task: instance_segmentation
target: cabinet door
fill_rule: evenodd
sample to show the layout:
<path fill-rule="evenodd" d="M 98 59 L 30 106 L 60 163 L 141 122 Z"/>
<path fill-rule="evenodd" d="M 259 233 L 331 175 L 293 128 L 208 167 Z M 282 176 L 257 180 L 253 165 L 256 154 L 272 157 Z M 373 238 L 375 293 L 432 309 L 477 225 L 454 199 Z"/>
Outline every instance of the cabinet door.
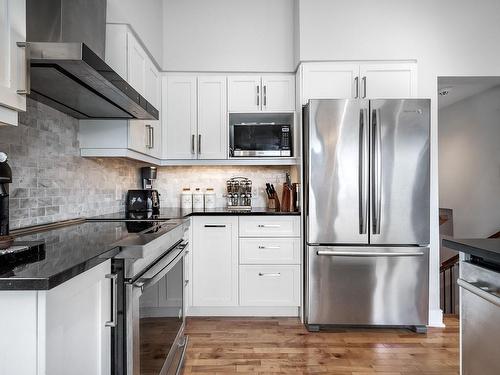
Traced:
<path fill-rule="evenodd" d="M 147 61 L 145 73 L 145 97 L 156 109 L 160 110 L 161 100 L 160 101 L 161 94 L 161 82 L 160 75 L 154 64 L 148 59 Z"/>
<path fill-rule="evenodd" d="M 226 77 L 222 76 L 208 76 L 204 77 L 198 77 L 198 159 L 227 159 L 227 110 Z"/>
<path fill-rule="evenodd" d="M 163 124 L 162 128 L 163 132 L 163 154 L 166 159 L 196 159 L 197 134 L 196 113 L 196 77 L 190 76 L 168 76 L 163 79 L 162 88 L 163 92 L 162 97 L 163 103 L 162 108 L 164 112 L 162 118 Z"/>
<path fill-rule="evenodd" d="M 262 76 L 262 111 L 295 111 L 295 75 L 282 75 Z"/>
<path fill-rule="evenodd" d="M 361 90 L 367 98 L 371 99 L 378 98 L 388 99 L 389 98 L 408 98 L 417 97 L 417 72 L 415 63 L 405 63 L 403 64 L 393 63 L 379 64 L 362 64 L 360 68 L 360 74 Z M 366 92 L 363 88 L 366 87 Z"/>
<path fill-rule="evenodd" d="M 261 76 L 232 76 L 228 77 L 229 103 L 229 111 L 234 112 L 253 112 L 261 110 Z"/>
<path fill-rule="evenodd" d="M 45 318 L 46 326 L 45 337 L 46 343 L 45 351 L 46 369 L 43 373 L 54 375 L 68 374 L 68 371 L 75 375 L 99 375 L 110 374 L 111 349 L 110 328 L 105 326 L 111 317 L 111 285 L 112 279 L 106 278 L 106 274 L 110 273 L 111 267 L 110 259 L 103 263 L 47 292 Z"/>
<path fill-rule="evenodd" d="M 205 217 L 193 217 L 193 306 L 238 306 L 238 301 L 238 218 L 229 216 Z"/>
<path fill-rule="evenodd" d="M 340 99 L 355 98 L 359 96 L 359 64 L 333 63 L 307 63 L 303 65 L 303 92 L 302 103 L 306 104 L 309 99 Z"/>
<path fill-rule="evenodd" d="M 149 151 L 148 144 L 149 146 L 149 131 L 147 126 L 150 122 L 143 120 L 130 120 L 128 128 L 128 145 L 129 149 L 139 152 L 144 153 L 148 153 Z"/>
<path fill-rule="evenodd" d="M 25 90 L 27 85 L 26 76 L 26 69 L 25 48 L 17 45 L 17 42 L 26 42 L 25 0 L 0 0 L 0 105 L 0 123 L 11 125 L 18 125 L 18 111 L 26 111 L 26 98 L 24 94 L 19 94 L 17 90 Z"/>
<path fill-rule="evenodd" d="M 146 96 L 146 67 L 148 58 L 145 52 L 142 47 L 131 32 L 128 32 L 127 35 L 128 73 L 128 77 L 127 82 L 136 90 L 143 96 Z"/>

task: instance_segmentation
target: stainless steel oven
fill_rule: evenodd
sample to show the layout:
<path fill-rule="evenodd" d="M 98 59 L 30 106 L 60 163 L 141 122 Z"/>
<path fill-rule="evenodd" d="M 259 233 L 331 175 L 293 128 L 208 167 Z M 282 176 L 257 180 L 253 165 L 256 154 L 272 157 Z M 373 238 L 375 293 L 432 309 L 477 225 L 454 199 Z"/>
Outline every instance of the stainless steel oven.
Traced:
<path fill-rule="evenodd" d="M 116 278 L 116 283 L 113 292 L 114 313 L 112 335 L 112 375 L 167 375 L 180 373 L 187 344 L 187 338 L 184 334 L 185 279 L 184 270 L 184 258 L 188 251 L 187 233 L 190 221 L 180 220 L 173 220 L 165 222 L 149 222 L 133 221 L 127 222 L 127 227 L 135 231 L 144 226 L 149 228 L 130 235 L 116 245 L 121 249 L 112 261 L 112 271 Z"/>
<path fill-rule="evenodd" d="M 229 144 L 230 153 L 230 157 L 292 157 L 292 125 L 288 123 L 262 122 L 242 122 L 230 124 Z"/>

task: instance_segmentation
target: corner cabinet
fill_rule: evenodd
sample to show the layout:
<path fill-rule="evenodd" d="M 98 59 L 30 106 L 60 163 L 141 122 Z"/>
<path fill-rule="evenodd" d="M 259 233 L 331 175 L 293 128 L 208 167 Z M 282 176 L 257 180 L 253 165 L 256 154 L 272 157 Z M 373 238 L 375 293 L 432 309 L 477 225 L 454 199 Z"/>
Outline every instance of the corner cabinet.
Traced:
<path fill-rule="evenodd" d="M 80 126 L 79 137 L 82 156 L 106 156 L 129 157 L 148 162 L 156 162 L 162 157 L 162 129 L 161 120 L 80 120 Z M 162 117 L 161 104 L 161 80 L 160 73 L 155 64 L 130 26 L 123 24 L 106 24 L 106 62 L 141 95 L 159 111 Z"/>
<path fill-rule="evenodd" d="M 295 75 L 291 74 L 264 75 L 232 76 L 228 77 L 229 105 L 229 112 L 259 112 L 263 111 L 280 112 L 287 112 L 295 110 Z"/>
<path fill-rule="evenodd" d="M 109 260 L 48 291 L 0 291 L 0 348 L 2 355 L 0 362 L 0 374 L 42 374 L 61 375 L 70 373 L 76 375 L 106 375 L 111 373 L 111 329 L 105 325 L 111 317 L 111 284 L 114 280 L 108 276 L 112 267 Z"/>
<path fill-rule="evenodd" d="M 333 62 L 311 62 L 301 64 L 302 74 L 302 104 L 306 104 L 309 99 L 314 99 L 377 98 L 408 98 L 417 97 L 417 64 L 413 62 L 355 63 Z"/>
<path fill-rule="evenodd" d="M 28 60 L 26 55 L 27 51 L 26 40 L 26 9 L 25 0 L 0 0 L 0 108 L 0 125 L 18 125 L 18 113 L 26 110 L 26 95 L 29 90 L 29 80 L 28 78 L 29 70 Z"/>
<path fill-rule="evenodd" d="M 165 159 L 203 159 L 214 160 L 227 158 L 227 107 L 226 76 L 190 76 L 168 75 L 162 78 L 163 102 L 162 108 L 165 113 L 163 119 L 163 138 L 164 150 L 163 154 Z"/>

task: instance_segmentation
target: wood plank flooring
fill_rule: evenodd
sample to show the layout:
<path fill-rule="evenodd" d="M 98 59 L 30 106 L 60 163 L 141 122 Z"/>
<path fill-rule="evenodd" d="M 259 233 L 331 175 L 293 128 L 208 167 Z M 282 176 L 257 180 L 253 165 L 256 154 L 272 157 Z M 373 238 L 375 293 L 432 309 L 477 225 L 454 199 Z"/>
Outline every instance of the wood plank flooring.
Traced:
<path fill-rule="evenodd" d="M 457 317 L 448 317 L 444 320 L 447 327 L 443 329 L 431 328 L 426 335 L 420 335 L 407 330 L 387 329 L 370 330 L 366 329 L 342 330 L 331 332 L 309 333 L 297 319 L 291 318 L 189 318 L 186 327 L 189 341 L 183 375 L 197 374 L 321 374 L 344 375 L 409 375 L 413 374 L 454 375 L 459 374 L 458 321 Z"/>

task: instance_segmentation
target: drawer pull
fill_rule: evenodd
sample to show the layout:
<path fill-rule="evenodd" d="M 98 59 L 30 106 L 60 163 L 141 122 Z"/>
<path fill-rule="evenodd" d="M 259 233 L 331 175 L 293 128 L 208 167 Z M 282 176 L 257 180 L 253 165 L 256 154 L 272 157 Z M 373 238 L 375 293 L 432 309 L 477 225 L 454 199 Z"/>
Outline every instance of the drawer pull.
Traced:
<path fill-rule="evenodd" d="M 206 228 L 224 228 L 227 226 L 223 224 L 207 224 L 203 226 Z"/>
<path fill-rule="evenodd" d="M 280 228 L 280 225 L 278 224 L 259 224 L 258 227 L 261 228 Z"/>
<path fill-rule="evenodd" d="M 282 275 L 279 273 L 263 273 L 259 272 L 259 276 L 264 277 L 279 277 Z"/>
<path fill-rule="evenodd" d="M 259 245 L 258 248 L 261 249 L 280 249 L 280 246 L 265 246 Z"/>

